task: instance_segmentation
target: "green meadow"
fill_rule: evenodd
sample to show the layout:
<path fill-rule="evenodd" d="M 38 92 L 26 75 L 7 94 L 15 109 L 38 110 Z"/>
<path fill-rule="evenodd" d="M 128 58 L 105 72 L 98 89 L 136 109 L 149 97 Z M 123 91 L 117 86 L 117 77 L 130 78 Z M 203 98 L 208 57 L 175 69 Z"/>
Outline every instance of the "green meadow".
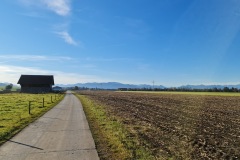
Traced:
<path fill-rule="evenodd" d="M 0 144 L 1 144 L 25 127 L 27 125 L 32 122 L 53 107 L 63 99 L 64 95 L 65 94 L 32 94 L 14 93 L 10 93 L 8 94 L 0 94 Z M 29 112 L 29 101 L 31 101 L 30 104 L 30 115 Z M 43 98 L 44 100 L 44 107 L 43 104 Z"/>

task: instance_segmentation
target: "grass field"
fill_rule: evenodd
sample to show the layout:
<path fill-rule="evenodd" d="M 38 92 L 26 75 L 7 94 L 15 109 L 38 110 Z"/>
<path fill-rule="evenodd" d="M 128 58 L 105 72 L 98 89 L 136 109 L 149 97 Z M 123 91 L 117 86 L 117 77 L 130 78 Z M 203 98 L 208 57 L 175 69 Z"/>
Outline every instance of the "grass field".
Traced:
<path fill-rule="evenodd" d="M 98 151 L 104 153 L 104 150 L 113 155 L 119 152 L 115 149 L 119 146 L 125 146 L 126 138 L 120 134 L 110 134 L 115 133 L 114 128 L 107 125 L 116 122 L 125 130 L 124 134 L 131 138 L 134 142 L 135 146 L 141 146 L 147 151 L 142 153 L 151 153 L 148 158 L 159 159 L 240 159 L 240 97 L 233 93 L 204 93 L 204 95 L 198 93 L 161 92 L 161 94 L 154 94 L 134 92 L 114 92 L 92 91 L 81 91 L 79 94 L 92 103 L 94 103 L 94 113 L 104 113 L 99 115 L 105 115 L 104 124 L 97 124 L 92 122 L 99 122 L 97 119 L 98 116 L 92 116 L 89 122 L 97 126 L 92 128 L 96 138 L 98 137 L 105 142 L 100 142 L 102 145 Z M 91 105 L 84 104 L 90 115 L 93 113 Z M 112 139 L 120 139 L 118 144 L 111 143 Z M 138 147 L 129 149 L 134 153 L 134 149 L 137 153 Z M 104 138 L 99 132 L 109 136 Z M 102 159 L 111 159 L 111 154 L 107 157 Z M 131 159 L 131 153 L 129 157 L 119 159 Z M 143 155 L 148 155 L 150 154 L 142 154 Z M 141 156 L 141 153 L 137 159 Z"/>
<path fill-rule="evenodd" d="M 31 94 L 15 93 L 11 93 L 9 94 L 0 94 L 0 145 L 4 142 L 9 138 L 18 132 L 28 124 L 34 120 L 54 106 L 64 97 L 64 94 Z M 29 101 L 31 101 L 31 114 L 29 114 Z M 43 104 L 43 97 L 44 99 L 44 107 Z"/>

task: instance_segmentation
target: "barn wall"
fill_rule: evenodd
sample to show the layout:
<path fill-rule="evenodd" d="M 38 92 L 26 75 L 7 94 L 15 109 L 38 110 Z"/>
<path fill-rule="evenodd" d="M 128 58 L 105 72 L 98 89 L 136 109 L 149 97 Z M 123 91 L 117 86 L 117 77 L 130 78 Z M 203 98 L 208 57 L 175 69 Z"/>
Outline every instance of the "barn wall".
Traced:
<path fill-rule="evenodd" d="M 52 91 L 52 87 L 28 87 L 22 86 L 21 88 L 21 92 L 24 93 L 47 93 Z"/>

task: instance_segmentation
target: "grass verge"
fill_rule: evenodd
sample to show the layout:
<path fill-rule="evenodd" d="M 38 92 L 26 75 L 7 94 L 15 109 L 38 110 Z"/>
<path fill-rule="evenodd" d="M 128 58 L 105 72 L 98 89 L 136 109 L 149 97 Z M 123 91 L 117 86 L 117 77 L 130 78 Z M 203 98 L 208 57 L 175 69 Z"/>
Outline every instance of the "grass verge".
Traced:
<path fill-rule="evenodd" d="M 87 97 L 83 95 L 76 95 L 81 101 L 91 129 L 96 145 L 96 146 L 100 159 L 120 159 L 118 160 L 125 159 L 146 159 L 150 160 L 155 158 L 151 156 L 151 153 L 140 145 L 137 137 L 130 133 L 128 129 L 121 123 L 118 117 L 112 116 L 107 114 L 106 107 L 91 100 Z"/>
<path fill-rule="evenodd" d="M 15 93 L 13 94 L 1 94 L 0 97 L 0 145 L 1 145 L 19 132 L 29 124 L 33 122 L 59 103 L 63 99 L 65 94 L 57 94 L 59 95 L 53 94 L 25 94 Z M 28 114 L 28 105 L 29 101 L 32 101 L 31 110 L 31 114 Z M 46 99 L 45 100 L 44 107 L 42 105 L 42 98 Z M 53 97 L 55 98 L 50 98 Z"/>

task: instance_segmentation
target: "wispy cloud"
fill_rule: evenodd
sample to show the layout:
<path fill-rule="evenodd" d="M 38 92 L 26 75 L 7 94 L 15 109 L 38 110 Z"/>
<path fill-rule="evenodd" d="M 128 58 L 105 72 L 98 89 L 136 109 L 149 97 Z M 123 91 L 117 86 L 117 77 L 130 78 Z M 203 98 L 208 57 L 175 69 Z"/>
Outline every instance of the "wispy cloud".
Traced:
<path fill-rule="evenodd" d="M 38 9 L 49 10 L 51 11 L 58 15 L 63 17 L 70 15 L 71 11 L 71 0 L 19 0 L 21 4 L 28 7 L 35 10 L 33 11 L 35 12 L 32 11 L 28 13 L 23 13 L 22 15 L 30 17 L 38 17 L 36 18 L 42 17 L 43 12 L 39 12 L 34 9 Z M 69 22 L 64 18 L 65 22 L 60 24 L 61 25 L 55 25 L 53 31 L 54 29 L 54 33 L 58 35 L 61 38 L 67 43 L 74 46 L 78 46 L 80 43 L 73 39 L 71 35 L 70 35 L 68 31 L 69 29 Z"/>
<path fill-rule="evenodd" d="M 9 65 L 0 65 L 1 74 L 0 75 L 0 81 L 3 82 L 7 82 L 11 83 L 16 84 L 21 74 L 29 74 L 48 75 L 54 75 L 55 84 L 70 84 L 82 82 L 94 82 L 101 81 L 98 77 L 91 75 L 83 75 L 76 73 L 69 73 L 59 71 L 49 70 L 44 70 L 39 68 L 29 67 L 25 67 Z"/>
<path fill-rule="evenodd" d="M 69 15 L 71 10 L 70 4 L 70 0 L 41 0 L 42 3 L 49 9 L 53 11 L 57 14 L 63 16 Z"/>
<path fill-rule="evenodd" d="M 73 45 L 77 46 L 78 44 L 70 35 L 68 32 L 64 31 L 60 32 L 54 32 L 61 37 L 63 39 L 64 39 L 65 42 L 71 45 Z"/>
<path fill-rule="evenodd" d="M 2 60 L 9 61 L 13 60 L 24 61 L 61 61 L 72 60 L 72 58 L 71 57 L 57 56 L 50 56 L 34 55 L 0 55 L 0 59 Z"/>
<path fill-rule="evenodd" d="M 70 14 L 71 10 L 71 0 L 19 0 L 21 3 L 27 6 L 34 6 L 44 8 L 52 11 L 61 16 L 66 16 Z"/>

